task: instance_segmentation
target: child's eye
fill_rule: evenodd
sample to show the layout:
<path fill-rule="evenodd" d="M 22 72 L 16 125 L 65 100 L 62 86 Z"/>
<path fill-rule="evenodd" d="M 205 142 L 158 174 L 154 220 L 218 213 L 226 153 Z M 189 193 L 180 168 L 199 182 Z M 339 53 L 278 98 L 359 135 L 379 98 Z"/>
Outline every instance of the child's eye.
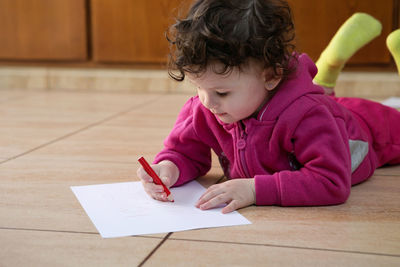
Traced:
<path fill-rule="evenodd" d="M 222 96 L 227 96 L 228 94 L 228 92 L 218 92 L 217 90 L 216 94 L 219 96 L 224 97 Z"/>

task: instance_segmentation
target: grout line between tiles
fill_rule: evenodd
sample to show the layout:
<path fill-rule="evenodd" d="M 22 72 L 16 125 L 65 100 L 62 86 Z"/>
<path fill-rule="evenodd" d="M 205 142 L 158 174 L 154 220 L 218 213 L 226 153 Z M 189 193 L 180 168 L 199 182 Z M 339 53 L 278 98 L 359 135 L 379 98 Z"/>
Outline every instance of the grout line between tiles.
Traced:
<path fill-rule="evenodd" d="M 169 238 L 174 232 L 169 232 L 151 252 L 145 258 L 138 266 L 143 266 L 150 258 L 167 240 L 196 242 L 211 243 L 229 244 L 240 245 L 261 246 L 281 248 L 286 248 L 304 250 L 310 250 L 332 252 L 352 254 L 383 256 L 391 257 L 400 258 L 400 254 L 378 253 L 347 250 L 331 249 L 318 248 L 310 247 L 304 247 L 283 245 L 265 244 L 254 243 L 238 242 L 221 241 L 211 240 L 189 239 L 181 238 Z M 44 229 L 24 228 L 1 227 L 0 226 L 0 230 L 26 231 L 45 232 L 58 233 L 81 234 L 96 235 L 100 234 L 97 232 L 68 231 L 66 230 L 52 230 Z M 132 237 L 137 237 L 155 239 L 161 239 L 161 237 L 150 236 L 146 235 L 137 235 Z"/>
<path fill-rule="evenodd" d="M 138 266 L 139 267 L 143 266 L 151 257 L 162 245 L 172 234 L 174 232 L 171 232 L 167 234 L 163 239 L 145 258 Z"/>
<path fill-rule="evenodd" d="M 77 231 L 57 230 L 44 229 L 24 228 L 4 227 L 0 227 L 0 231 L 3 230 L 23 231 L 42 232 L 61 233 L 80 234 L 97 235 L 101 235 L 97 232 L 89 232 Z M 137 237 L 148 238 L 159 239 L 166 238 L 164 237 L 160 237 L 144 235 L 137 235 L 128 237 Z"/>
<path fill-rule="evenodd" d="M 1 164 L 5 163 L 23 156 L 35 151 L 52 144 L 81 132 L 91 128 L 95 126 L 101 125 L 103 123 L 111 120 L 125 114 L 143 106 L 147 105 L 152 102 L 156 100 L 157 98 L 152 99 L 146 102 L 127 109 L 128 110 L 121 111 L 117 113 L 105 118 L 98 121 L 85 126 L 79 129 L 57 138 L 38 146 L 26 151 L 22 153 L 11 157 L 5 160 L 1 160 L 0 163 Z"/>
<path fill-rule="evenodd" d="M 63 233 L 80 234 L 88 234 L 95 235 L 99 233 L 95 232 L 84 232 L 76 231 L 58 230 L 41 229 L 27 228 L 23 228 L 5 227 L 0 227 L 0 230 L 6 230 L 23 231 L 27 231 L 44 232 L 49 232 L 58 233 L 56 232 Z"/>
<path fill-rule="evenodd" d="M 317 248 L 311 247 L 307 247 L 293 246 L 285 245 L 263 244 L 256 243 L 236 242 L 225 241 L 207 240 L 194 239 L 176 238 L 171 238 L 168 240 L 183 241 L 202 242 L 228 244 L 240 245 L 261 246 L 271 247 L 284 248 L 296 249 L 303 250 L 313 250 L 317 251 L 336 252 L 340 253 L 357 254 L 364 255 L 385 256 L 399 258 L 400 258 L 400 254 L 379 253 L 375 252 L 371 252 L 355 251 L 349 250 L 331 249 Z"/>

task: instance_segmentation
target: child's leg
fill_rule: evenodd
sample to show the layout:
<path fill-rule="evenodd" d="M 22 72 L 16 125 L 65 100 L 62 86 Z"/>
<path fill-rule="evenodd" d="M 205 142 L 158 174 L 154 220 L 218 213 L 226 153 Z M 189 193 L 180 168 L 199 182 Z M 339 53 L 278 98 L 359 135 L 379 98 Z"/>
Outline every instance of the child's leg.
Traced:
<path fill-rule="evenodd" d="M 349 58 L 362 47 L 380 34 L 382 27 L 380 22 L 368 14 L 362 13 L 356 13 L 348 19 L 339 29 L 326 48 L 321 54 L 316 64 L 318 69 L 318 72 L 314 79 L 315 83 L 323 86 L 327 89 L 332 88 L 335 86 L 337 78 L 340 72 Z"/>
<path fill-rule="evenodd" d="M 399 73 L 400 75 L 400 29 L 398 29 L 389 34 L 389 35 L 386 40 L 386 44 L 392 55 L 396 64 Z"/>
<path fill-rule="evenodd" d="M 395 165 L 400 163 L 400 112 L 393 108 L 381 104 L 377 102 L 359 98 L 341 97 L 343 98 L 335 98 L 336 101 L 354 113 L 355 118 L 359 120 L 360 125 L 368 135 L 368 142 L 372 145 L 371 148 L 375 153 L 378 166 L 389 164 Z"/>

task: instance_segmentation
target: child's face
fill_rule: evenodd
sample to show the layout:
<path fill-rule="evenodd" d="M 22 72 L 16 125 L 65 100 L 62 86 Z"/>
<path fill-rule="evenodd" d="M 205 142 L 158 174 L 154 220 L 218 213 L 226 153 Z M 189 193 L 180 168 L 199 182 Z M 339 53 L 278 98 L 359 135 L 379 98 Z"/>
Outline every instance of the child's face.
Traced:
<path fill-rule="evenodd" d="M 221 65 L 217 63 L 214 66 L 208 67 L 204 74 L 197 75 L 188 74 L 188 78 L 197 88 L 197 93 L 202 104 L 220 119 L 223 123 L 233 123 L 251 116 L 260 109 L 267 99 L 269 90 L 271 90 L 279 83 L 280 79 L 269 79 L 271 71 L 263 69 L 254 62 L 251 62 L 243 67 L 240 72 L 238 68 L 234 68 L 228 75 L 222 75 L 214 73 L 213 68 L 218 70 Z M 268 83 L 270 85 L 273 80 L 273 87 L 265 85 Z"/>

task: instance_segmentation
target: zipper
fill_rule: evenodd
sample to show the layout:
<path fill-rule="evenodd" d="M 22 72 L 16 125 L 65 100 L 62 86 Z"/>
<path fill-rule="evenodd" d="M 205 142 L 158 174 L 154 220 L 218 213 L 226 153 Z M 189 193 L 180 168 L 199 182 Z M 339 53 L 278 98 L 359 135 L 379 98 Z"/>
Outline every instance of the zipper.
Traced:
<path fill-rule="evenodd" d="M 261 121 L 263 116 L 264 116 L 264 114 L 268 108 L 270 103 L 269 102 L 261 113 L 261 115 L 259 117 L 259 121 Z"/>
<path fill-rule="evenodd" d="M 240 121 L 238 127 L 238 136 L 240 136 L 240 138 L 241 139 L 237 140 L 237 147 L 239 155 L 240 161 L 240 165 L 239 163 L 240 169 L 244 178 L 250 178 L 250 177 L 247 165 L 245 159 L 245 151 L 247 135 L 245 132 L 245 126 L 243 122 L 241 121 Z"/>
<path fill-rule="evenodd" d="M 242 177 L 250 178 L 250 176 L 246 162 L 245 157 L 245 148 L 247 145 L 246 141 L 247 137 L 247 135 L 245 131 L 245 127 L 246 127 L 243 121 L 239 121 L 237 125 L 238 125 L 238 132 L 237 136 L 240 138 L 237 142 L 237 146 L 240 160 L 239 168 L 242 173 Z M 264 114 L 268 108 L 269 106 L 269 102 L 262 111 L 261 115 L 259 117 L 259 121 L 261 121 Z"/>

